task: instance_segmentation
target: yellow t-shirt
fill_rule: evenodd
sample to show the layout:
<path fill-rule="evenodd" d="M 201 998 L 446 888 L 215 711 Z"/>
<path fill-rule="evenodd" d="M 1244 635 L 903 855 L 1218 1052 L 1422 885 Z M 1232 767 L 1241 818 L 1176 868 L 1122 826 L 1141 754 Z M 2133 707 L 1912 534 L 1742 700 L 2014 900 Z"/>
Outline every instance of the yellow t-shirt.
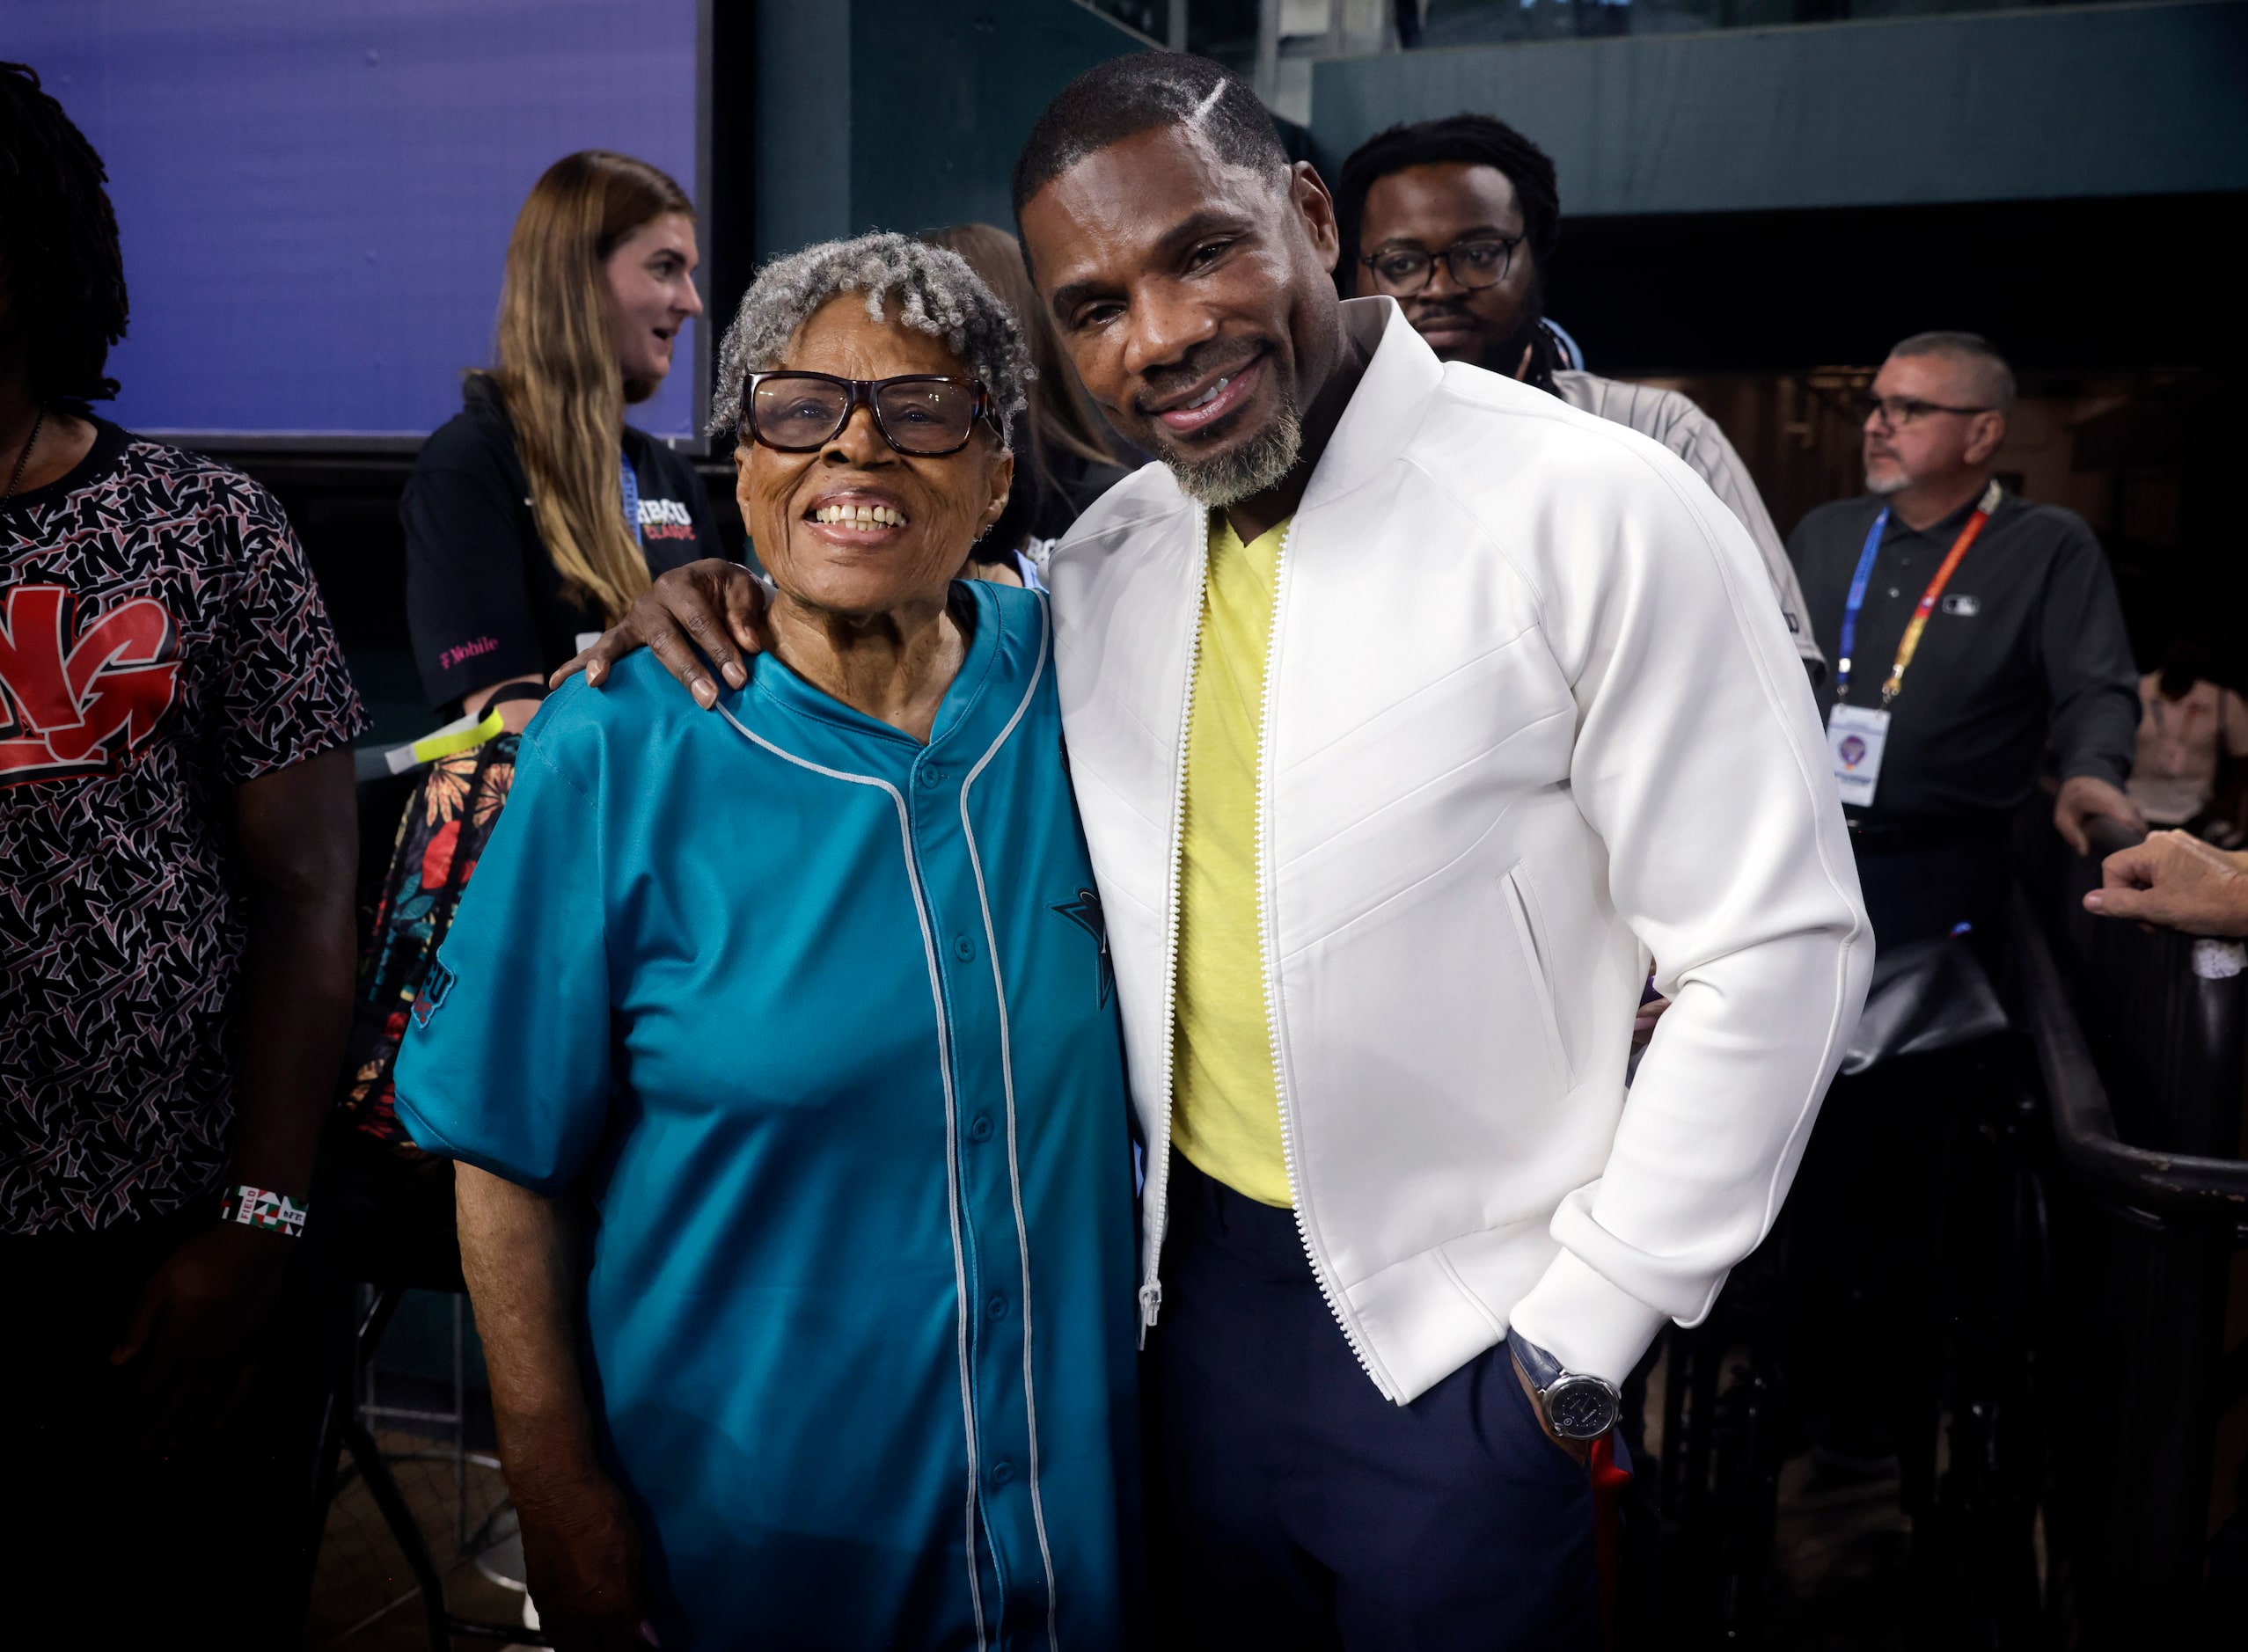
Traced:
<path fill-rule="evenodd" d="M 1185 763 L 1175 987 L 1173 1142 L 1201 1171 L 1249 1197 L 1283 1209 L 1292 1204 L 1283 1150 L 1263 972 L 1256 866 L 1259 742 L 1269 643 L 1285 521 L 1244 546 L 1221 512 L 1213 512 Z"/>

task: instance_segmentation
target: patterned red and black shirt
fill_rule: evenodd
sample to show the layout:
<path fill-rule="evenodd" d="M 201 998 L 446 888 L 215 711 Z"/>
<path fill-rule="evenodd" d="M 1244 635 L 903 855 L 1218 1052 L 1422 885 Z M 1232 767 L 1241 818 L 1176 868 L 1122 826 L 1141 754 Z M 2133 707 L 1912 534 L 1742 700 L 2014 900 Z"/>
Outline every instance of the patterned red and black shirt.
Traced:
<path fill-rule="evenodd" d="M 0 1233 L 88 1231 L 173 1210 L 216 1188 L 226 1163 L 237 1049 L 236 1010 L 245 930 L 232 863 L 234 787 L 352 740 L 367 726 L 306 559 L 277 503 L 259 485 L 212 462 L 99 423 L 92 450 L 69 475 L 0 508 Z"/>

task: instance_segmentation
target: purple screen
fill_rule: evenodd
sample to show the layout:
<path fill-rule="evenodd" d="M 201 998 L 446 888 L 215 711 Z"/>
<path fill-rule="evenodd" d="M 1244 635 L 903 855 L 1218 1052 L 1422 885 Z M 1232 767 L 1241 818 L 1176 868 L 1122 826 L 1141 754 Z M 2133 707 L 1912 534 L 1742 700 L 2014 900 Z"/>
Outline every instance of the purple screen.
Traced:
<path fill-rule="evenodd" d="M 580 148 L 610 148 L 648 160 L 696 190 L 697 0 L 4 0 L 0 56 L 29 62 L 106 160 L 132 299 L 130 333 L 110 360 L 123 389 L 110 416 L 143 432 L 279 435 L 424 435 L 458 410 L 460 370 L 487 363 L 508 234 L 528 189 L 551 162 Z M 663 436 L 692 434 L 698 330 L 680 338 L 670 381 L 632 421 Z"/>

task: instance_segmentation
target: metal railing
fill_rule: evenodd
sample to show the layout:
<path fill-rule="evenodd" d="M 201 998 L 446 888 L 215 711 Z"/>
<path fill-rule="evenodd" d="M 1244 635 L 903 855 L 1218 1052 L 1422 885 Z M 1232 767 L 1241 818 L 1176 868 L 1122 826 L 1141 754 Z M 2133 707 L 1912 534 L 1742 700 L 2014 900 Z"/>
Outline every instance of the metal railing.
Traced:
<path fill-rule="evenodd" d="M 2217 1415 L 2230 1399 L 2223 1377 L 2227 1275 L 2232 1251 L 2248 1240 L 2248 1165 L 2238 1158 L 2248 1041 L 2248 980 L 2238 948 L 2089 916 L 2080 903 L 2103 859 L 2135 838 L 2100 822 L 2094 856 L 2066 866 L 2042 916 L 2025 891 L 2014 902 L 2011 938 L 2024 1027 L 2035 1049 L 2054 1144 L 2069 1191 L 2055 1249 L 2055 1283 L 2068 1332 L 2055 1351 L 2067 1368 L 2051 1425 L 2047 1539 L 2053 1560 L 2047 1593 L 2056 1630 L 2077 1645 L 2178 1646 L 2209 1630 L 2201 1609 Z"/>

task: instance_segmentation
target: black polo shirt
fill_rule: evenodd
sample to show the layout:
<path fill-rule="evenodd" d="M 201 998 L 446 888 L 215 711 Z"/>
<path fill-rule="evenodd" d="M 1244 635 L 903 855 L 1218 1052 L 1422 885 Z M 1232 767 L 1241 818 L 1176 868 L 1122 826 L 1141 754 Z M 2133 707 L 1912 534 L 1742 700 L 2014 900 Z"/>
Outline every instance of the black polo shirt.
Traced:
<path fill-rule="evenodd" d="M 2135 665 L 2109 568 L 2095 534 L 2074 512 L 2006 495 L 1956 570 L 1927 626 L 1896 700 L 1874 806 L 1850 813 L 1882 822 L 1962 822 L 2010 813 L 2029 796 L 2047 763 L 2063 779 L 2088 774 L 2122 786 L 2131 769 L 2139 718 Z M 1909 530 L 1892 515 L 1877 556 L 1855 637 L 1850 703 L 1876 707 L 1909 617 L 1973 511 L 1973 502 L 1922 532 Z M 1806 515 L 1788 540 L 1815 636 L 1829 661 L 1839 661 L 1843 609 L 1865 537 L 1885 501 L 1866 495 L 1823 506 Z M 1822 719 L 1834 704 L 1833 675 L 1817 691 Z"/>
<path fill-rule="evenodd" d="M 465 383 L 463 412 L 433 434 L 421 450 L 400 502 L 406 536 L 408 627 L 429 705 L 449 709 L 468 692 L 530 673 L 549 673 L 577 652 L 577 636 L 605 628 L 603 615 L 568 595 L 539 534 L 511 423 L 488 376 L 472 373 Z M 687 458 L 628 425 L 622 433 L 622 452 L 631 459 L 640 494 L 639 538 L 652 576 L 699 559 L 725 556 L 701 480 Z"/>

